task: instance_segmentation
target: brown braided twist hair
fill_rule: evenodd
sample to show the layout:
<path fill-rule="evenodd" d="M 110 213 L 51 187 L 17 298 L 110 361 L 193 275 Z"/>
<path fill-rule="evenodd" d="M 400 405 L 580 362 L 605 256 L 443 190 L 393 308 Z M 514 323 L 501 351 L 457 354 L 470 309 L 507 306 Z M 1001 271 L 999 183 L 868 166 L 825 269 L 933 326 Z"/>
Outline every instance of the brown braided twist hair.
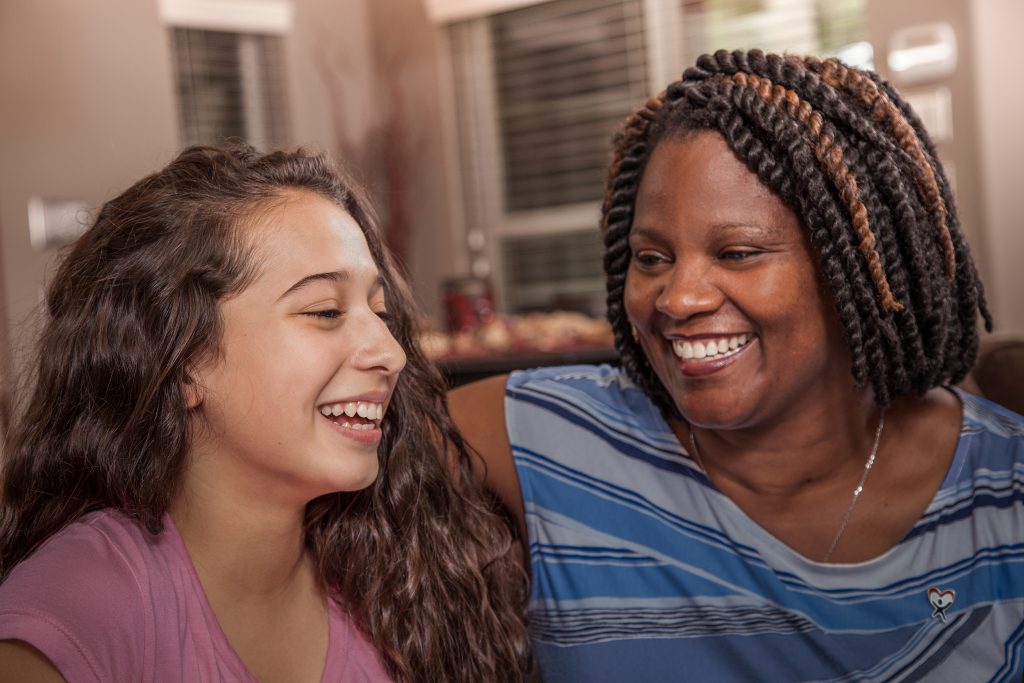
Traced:
<path fill-rule="evenodd" d="M 625 371 L 665 409 L 675 415 L 676 409 L 632 335 L 624 304 L 624 288 L 631 255 L 628 244 L 636 196 L 648 158 L 660 142 L 701 130 L 719 131 L 736 155 L 803 220 L 853 357 L 851 371 L 859 387 L 870 383 L 877 404 L 883 407 L 899 396 L 921 394 L 935 386 L 963 379 L 977 355 L 979 311 L 989 331 L 992 326 L 981 283 L 960 226 L 949 183 L 921 122 L 892 86 L 870 71 L 850 68 L 837 60 L 722 50 L 704 57 L 627 120 L 616 135 L 602 211 L 608 314 Z"/>

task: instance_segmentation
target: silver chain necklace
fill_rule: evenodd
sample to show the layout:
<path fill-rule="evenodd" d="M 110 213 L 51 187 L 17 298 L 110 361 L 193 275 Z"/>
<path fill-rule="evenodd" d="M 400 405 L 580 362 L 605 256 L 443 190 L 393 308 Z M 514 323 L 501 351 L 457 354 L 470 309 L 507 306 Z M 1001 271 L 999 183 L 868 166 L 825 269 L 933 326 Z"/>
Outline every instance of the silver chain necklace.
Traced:
<path fill-rule="evenodd" d="M 821 562 L 828 562 L 839 542 L 848 524 L 849 520 L 863 490 L 866 479 L 875 462 L 880 443 L 880 439 L 884 426 L 884 408 L 880 415 L 879 422 L 875 432 L 873 445 L 864 467 L 861 477 L 853 493 L 852 499 L 847 508 L 835 535 Z M 696 442 L 692 426 L 688 423 L 688 433 L 694 459 L 696 463 L 707 476 L 708 472 L 704 465 Z"/>

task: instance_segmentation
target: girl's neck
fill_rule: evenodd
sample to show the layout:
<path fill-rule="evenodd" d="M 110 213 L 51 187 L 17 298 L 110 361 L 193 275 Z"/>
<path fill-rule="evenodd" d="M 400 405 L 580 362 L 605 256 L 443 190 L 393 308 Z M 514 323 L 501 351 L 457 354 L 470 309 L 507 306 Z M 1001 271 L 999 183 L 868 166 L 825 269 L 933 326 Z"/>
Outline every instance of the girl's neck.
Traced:
<path fill-rule="evenodd" d="M 209 605 L 229 644 L 257 680 L 321 680 L 328 649 L 328 603 L 319 580 L 315 562 L 304 546 L 303 509 L 276 508 L 270 503 L 241 505 L 222 491 L 192 486 L 172 503 L 170 515 L 184 542 Z"/>
<path fill-rule="evenodd" d="M 308 555 L 304 540 L 303 509 L 283 510 L 260 506 L 239 504 L 219 491 L 201 487 L 187 486 L 173 501 L 169 513 L 181 536 L 203 585 L 212 603 L 217 595 L 236 600 L 264 600 L 298 591 L 306 591 L 316 584 L 314 563 Z"/>

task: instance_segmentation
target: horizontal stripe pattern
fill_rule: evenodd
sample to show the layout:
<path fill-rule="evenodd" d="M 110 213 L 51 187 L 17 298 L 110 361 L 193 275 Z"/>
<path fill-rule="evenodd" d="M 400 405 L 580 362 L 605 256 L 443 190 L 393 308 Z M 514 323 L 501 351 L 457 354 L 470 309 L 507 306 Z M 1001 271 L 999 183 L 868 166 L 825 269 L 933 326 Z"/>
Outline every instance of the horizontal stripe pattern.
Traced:
<path fill-rule="evenodd" d="M 676 609 L 632 608 L 624 616 L 619 609 L 535 610 L 531 613 L 531 628 L 535 638 L 564 645 L 622 638 L 652 638 L 734 634 L 787 633 L 811 630 L 815 625 L 787 611 L 769 607 L 757 608 L 720 608 L 695 605 Z"/>
<path fill-rule="evenodd" d="M 1024 419 L 972 395 L 958 393 L 965 409 L 960 439 L 948 473 L 924 515 L 898 546 L 874 561 L 852 565 L 824 565 L 803 558 L 764 531 L 710 484 L 645 395 L 614 367 L 574 366 L 513 373 L 506 388 L 506 421 L 525 503 L 532 566 L 531 629 L 543 670 L 570 680 L 616 680 L 624 661 L 635 667 L 634 680 L 669 680 L 665 661 L 651 662 L 651 652 L 678 659 L 678 671 L 715 671 L 716 680 L 730 680 L 730 672 L 777 671 L 788 680 L 940 680 L 970 673 L 964 680 L 1021 680 L 1024 612 Z M 944 615 L 934 614 L 927 593 L 932 586 L 955 591 L 955 599 Z M 788 662 L 764 665 L 764 653 L 782 647 Z M 697 668 L 687 658 L 701 658 Z M 757 659 L 761 668 L 746 668 Z"/>

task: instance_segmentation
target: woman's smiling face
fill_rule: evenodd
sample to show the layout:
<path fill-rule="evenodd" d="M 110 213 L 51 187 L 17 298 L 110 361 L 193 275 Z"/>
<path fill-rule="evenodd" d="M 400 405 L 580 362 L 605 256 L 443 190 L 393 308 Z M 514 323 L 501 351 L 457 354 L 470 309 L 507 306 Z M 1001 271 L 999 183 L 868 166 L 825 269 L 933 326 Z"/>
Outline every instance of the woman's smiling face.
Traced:
<path fill-rule="evenodd" d="M 798 217 L 734 155 L 720 133 L 704 131 L 662 141 L 652 152 L 639 187 L 629 242 L 632 255 L 626 282 L 624 306 L 650 364 L 686 420 L 705 427 L 736 428 L 753 427 L 783 415 L 785 411 L 803 409 L 840 388 L 852 389 L 851 359 L 829 296 L 823 293 L 807 238 Z"/>

